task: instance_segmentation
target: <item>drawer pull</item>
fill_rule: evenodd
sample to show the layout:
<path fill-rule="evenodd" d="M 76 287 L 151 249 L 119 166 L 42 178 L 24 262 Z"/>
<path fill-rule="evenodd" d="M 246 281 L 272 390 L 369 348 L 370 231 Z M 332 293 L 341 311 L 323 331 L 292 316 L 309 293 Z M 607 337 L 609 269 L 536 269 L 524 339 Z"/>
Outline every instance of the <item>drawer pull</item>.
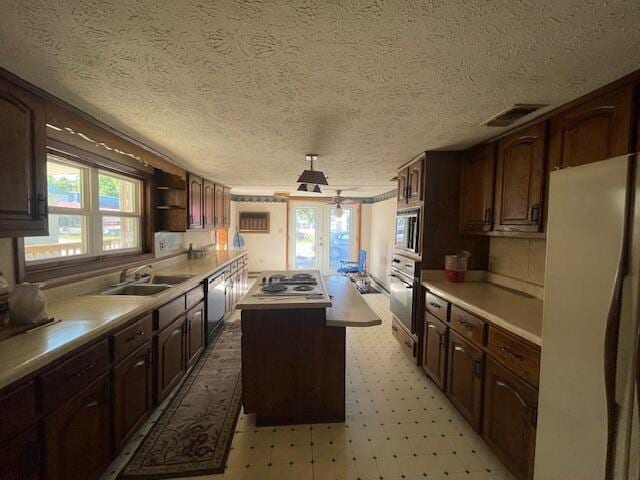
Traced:
<path fill-rule="evenodd" d="M 145 334 L 144 330 L 139 330 L 135 335 L 131 336 L 126 339 L 126 342 L 130 342 L 134 341 L 140 337 L 141 337 Z"/>
<path fill-rule="evenodd" d="M 429 302 L 429 305 L 435 308 L 439 308 L 437 309 L 443 308 L 440 305 L 434 302 Z"/>
<path fill-rule="evenodd" d="M 482 373 L 482 366 L 480 361 L 479 360 L 475 360 L 473 366 L 473 371 L 475 376 L 477 377 L 481 377 Z"/>
<path fill-rule="evenodd" d="M 394 325 L 392 325 L 392 330 L 397 332 L 398 330 L 398 328 Z"/>
<path fill-rule="evenodd" d="M 521 361 L 525 358 L 522 355 L 516 352 L 512 349 L 505 345 L 500 346 L 500 351 L 504 354 L 510 357 L 519 361 Z"/>
<path fill-rule="evenodd" d="M 85 406 L 85 408 L 90 408 L 97 407 L 99 405 L 99 401 L 97 400 L 93 400 L 95 401 L 92 401 Z"/>
<path fill-rule="evenodd" d="M 457 321 L 459 325 L 463 326 L 466 330 L 471 330 L 475 327 L 472 324 L 467 322 L 463 320 L 458 319 Z"/>
<path fill-rule="evenodd" d="M 404 343 L 409 349 L 413 350 L 413 346 L 409 341 L 405 340 Z"/>
<path fill-rule="evenodd" d="M 87 373 L 96 366 L 96 362 L 92 360 L 89 364 L 73 373 L 71 376 L 76 378 L 81 376 Z"/>

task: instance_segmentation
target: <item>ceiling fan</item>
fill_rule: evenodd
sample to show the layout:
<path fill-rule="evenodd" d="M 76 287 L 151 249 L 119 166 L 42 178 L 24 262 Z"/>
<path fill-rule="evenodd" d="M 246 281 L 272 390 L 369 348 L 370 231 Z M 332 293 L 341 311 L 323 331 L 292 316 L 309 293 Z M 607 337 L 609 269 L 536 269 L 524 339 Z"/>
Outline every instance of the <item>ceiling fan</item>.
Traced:
<path fill-rule="evenodd" d="M 335 191 L 337 195 L 333 197 L 331 202 L 327 202 L 328 205 L 335 205 L 335 210 L 336 208 L 335 214 L 338 218 L 342 217 L 343 213 L 342 205 L 344 204 L 346 205 L 355 203 L 354 201 L 346 197 L 342 197 L 341 194 L 342 190 L 339 189 Z"/>

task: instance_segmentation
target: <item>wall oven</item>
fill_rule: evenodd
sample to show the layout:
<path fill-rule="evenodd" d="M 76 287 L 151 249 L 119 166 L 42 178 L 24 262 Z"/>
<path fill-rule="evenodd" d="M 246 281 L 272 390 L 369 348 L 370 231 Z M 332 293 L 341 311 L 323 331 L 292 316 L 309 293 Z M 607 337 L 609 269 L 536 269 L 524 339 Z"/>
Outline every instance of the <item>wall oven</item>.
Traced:
<path fill-rule="evenodd" d="M 396 216 L 395 243 L 396 249 L 418 254 L 419 252 L 419 236 L 420 208 L 408 210 L 399 211 Z"/>
<path fill-rule="evenodd" d="M 412 260 L 399 255 L 393 255 L 390 276 L 390 309 L 392 313 L 403 325 L 410 333 L 415 334 L 417 330 L 414 317 L 415 303 L 414 292 L 417 292 L 418 284 L 415 277 L 416 271 L 416 262 Z"/>

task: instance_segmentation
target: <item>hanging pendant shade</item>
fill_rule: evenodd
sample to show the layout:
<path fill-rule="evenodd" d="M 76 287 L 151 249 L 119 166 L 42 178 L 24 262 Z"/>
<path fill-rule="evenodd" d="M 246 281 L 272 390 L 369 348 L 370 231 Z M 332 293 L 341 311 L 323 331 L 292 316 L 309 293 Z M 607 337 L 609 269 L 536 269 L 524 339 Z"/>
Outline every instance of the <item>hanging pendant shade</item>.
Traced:
<path fill-rule="evenodd" d="M 304 192 L 308 191 L 308 187 L 306 183 L 302 183 L 298 188 L 297 191 L 301 191 L 300 192 L 304 191 Z"/>
<path fill-rule="evenodd" d="M 310 169 L 305 169 L 302 173 L 298 178 L 297 183 L 309 184 L 322 185 L 328 185 L 327 179 L 322 171 L 315 171 L 313 163 L 317 159 L 317 155 L 313 154 L 307 154 L 306 158 L 310 163 Z"/>
<path fill-rule="evenodd" d="M 314 193 L 322 193 L 319 185 L 316 184 L 313 190 Z"/>

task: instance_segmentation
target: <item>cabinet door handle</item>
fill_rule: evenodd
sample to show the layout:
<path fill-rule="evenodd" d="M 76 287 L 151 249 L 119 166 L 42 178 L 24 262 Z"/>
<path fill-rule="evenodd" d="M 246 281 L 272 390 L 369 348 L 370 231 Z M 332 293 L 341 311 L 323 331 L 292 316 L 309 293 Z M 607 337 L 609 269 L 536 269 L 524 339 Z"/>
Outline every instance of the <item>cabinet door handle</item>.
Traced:
<path fill-rule="evenodd" d="M 96 366 L 96 362 L 95 361 L 91 361 L 85 366 L 81 368 L 75 372 L 71 374 L 71 376 L 76 378 L 81 376 L 85 374 Z"/>
<path fill-rule="evenodd" d="M 538 223 L 540 219 L 540 214 L 541 204 L 537 203 L 531 206 L 531 221 Z"/>
<path fill-rule="evenodd" d="M 490 225 L 491 223 L 491 219 L 492 209 L 490 208 L 486 208 L 484 214 L 484 222 L 486 225 Z"/>
<path fill-rule="evenodd" d="M 37 214 L 39 218 L 44 218 L 47 216 L 48 210 L 48 196 L 44 194 L 38 194 L 37 197 Z"/>
<path fill-rule="evenodd" d="M 392 330 L 397 332 L 398 330 L 398 328 L 394 325 L 392 325 Z"/>
<path fill-rule="evenodd" d="M 444 348 L 446 344 L 446 339 L 444 334 L 442 335 L 441 335 L 439 340 L 439 344 L 441 348 Z"/>
<path fill-rule="evenodd" d="M 524 357 L 509 347 L 505 345 L 500 346 L 500 351 L 506 355 L 514 359 L 521 361 L 525 358 Z"/>
<path fill-rule="evenodd" d="M 458 319 L 457 321 L 459 325 L 463 326 L 466 330 L 471 330 L 473 329 L 473 325 L 465 321 Z"/>
<path fill-rule="evenodd" d="M 429 302 L 429 305 L 435 308 L 439 308 L 437 309 L 443 308 L 440 305 L 434 302 Z"/>
<path fill-rule="evenodd" d="M 474 374 L 476 377 L 480 378 L 482 374 L 482 366 L 480 360 L 474 360 L 474 364 L 473 368 Z"/>
<path fill-rule="evenodd" d="M 126 339 L 126 343 L 127 342 L 135 341 L 138 338 L 144 335 L 144 330 L 140 329 L 142 330 L 137 331 L 136 334 L 131 336 Z"/>

